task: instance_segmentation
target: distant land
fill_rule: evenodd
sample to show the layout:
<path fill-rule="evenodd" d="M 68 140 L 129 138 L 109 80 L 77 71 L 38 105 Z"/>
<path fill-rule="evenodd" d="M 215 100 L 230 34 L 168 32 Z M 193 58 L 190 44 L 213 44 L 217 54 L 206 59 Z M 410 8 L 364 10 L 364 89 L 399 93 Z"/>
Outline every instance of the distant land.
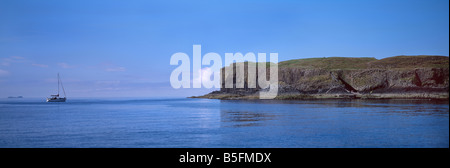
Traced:
<path fill-rule="evenodd" d="M 8 96 L 8 98 L 23 98 L 23 96 Z"/>
<path fill-rule="evenodd" d="M 302 59 L 298 59 L 279 62 L 278 67 L 279 86 L 278 95 L 275 99 L 321 99 L 326 98 L 379 99 L 449 99 L 449 56 L 419 55 L 417 56 L 397 56 L 380 59 L 366 57 L 362 58 L 343 57 L 310 58 Z M 236 79 L 236 74 L 226 76 L 222 73 L 221 83 L 222 85 L 221 89 L 202 96 L 193 96 L 190 98 L 233 99 L 258 99 L 260 88 L 247 88 L 247 84 L 242 88 L 224 88 L 224 79 L 229 78 Z M 246 63 L 234 63 L 233 66 L 257 66 L 257 64 L 245 62 Z M 247 81 L 247 74 L 245 74 L 245 81 Z"/>

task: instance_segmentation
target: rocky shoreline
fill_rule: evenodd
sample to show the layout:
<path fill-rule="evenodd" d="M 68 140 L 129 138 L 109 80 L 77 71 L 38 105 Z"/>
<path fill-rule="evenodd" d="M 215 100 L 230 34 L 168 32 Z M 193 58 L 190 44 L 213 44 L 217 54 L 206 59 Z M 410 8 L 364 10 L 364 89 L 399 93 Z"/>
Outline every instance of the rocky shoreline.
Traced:
<path fill-rule="evenodd" d="M 449 93 L 414 93 L 402 94 L 388 93 L 366 94 L 285 94 L 279 95 L 274 99 L 279 100 L 298 100 L 321 99 L 445 99 L 449 100 Z M 249 94 L 245 95 L 241 94 L 235 94 L 215 92 L 204 95 L 200 96 L 192 96 L 188 98 L 202 98 L 211 99 L 232 100 L 240 100 L 259 99 L 259 94 Z"/>
<path fill-rule="evenodd" d="M 319 58 L 291 60 L 278 63 L 278 95 L 275 99 L 285 100 L 308 99 L 449 99 L 449 57 L 445 56 L 397 56 L 378 60 L 374 58 L 357 58 L 341 57 Z M 236 82 L 236 74 L 225 76 L 222 72 L 222 87 L 219 92 L 218 90 L 202 96 L 193 96 L 189 98 L 228 99 L 259 99 L 260 88 L 224 88 L 224 79 L 231 78 Z M 240 64 L 234 64 L 229 66 L 248 66 L 248 63 Z M 247 83 L 247 73 L 244 79 Z"/>

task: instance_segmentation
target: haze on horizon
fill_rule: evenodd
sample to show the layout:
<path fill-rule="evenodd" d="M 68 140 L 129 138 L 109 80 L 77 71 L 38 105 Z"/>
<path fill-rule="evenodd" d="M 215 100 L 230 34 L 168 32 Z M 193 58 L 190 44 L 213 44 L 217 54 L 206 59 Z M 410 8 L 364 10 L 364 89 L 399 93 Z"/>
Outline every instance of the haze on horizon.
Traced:
<path fill-rule="evenodd" d="M 202 55 L 209 52 L 215 52 L 223 56 L 228 52 L 278 53 L 280 61 L 303 58 L 340 56 L 338 57 L 374 57 L 378 59 L 400 55 L 449 55 L 449 0 L 372 0 L 368 1 L 352 0 L 338 1 L 330 0 L 312 1 L 299 1 L 289 0 L 279 1 L 233 0 L 228 2 L 214 1 L 148 1 L 144 0 L 128 1 L 102 1 L 17 0 L 0 2 L 0 99 L 8 96 L 45 97 L 56 93 L 57 81 L 56 74 L 60 73 L 68 97 L 182 97 L 204 94 L 215 89 L 173 89 L 169 82 L 170 73 L 177 67 L 169 65 L 170 57 L 177 52 L 185 52 L 192 58 L 192 45 L 197 44 L 202 45 Z"/>

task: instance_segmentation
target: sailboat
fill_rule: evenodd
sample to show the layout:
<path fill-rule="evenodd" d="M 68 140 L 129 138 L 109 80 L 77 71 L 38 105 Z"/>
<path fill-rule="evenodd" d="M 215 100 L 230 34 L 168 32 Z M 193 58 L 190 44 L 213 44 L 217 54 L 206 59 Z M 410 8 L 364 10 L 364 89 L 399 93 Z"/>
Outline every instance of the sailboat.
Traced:
<path fill-rule="evenodd" d="M 45 101 L 49 102 L 65 102 L 66 100 L 66 96 L 64 88 L 60 79 L 59 72 L 58 75 L 58 94 L 54 95 L 50 95 L 52 96 Z M 59 94 L 59 90 L 60 86 L 59 88 L 60 84 L 64 94 L 64 97 L 60 97 Z"/>

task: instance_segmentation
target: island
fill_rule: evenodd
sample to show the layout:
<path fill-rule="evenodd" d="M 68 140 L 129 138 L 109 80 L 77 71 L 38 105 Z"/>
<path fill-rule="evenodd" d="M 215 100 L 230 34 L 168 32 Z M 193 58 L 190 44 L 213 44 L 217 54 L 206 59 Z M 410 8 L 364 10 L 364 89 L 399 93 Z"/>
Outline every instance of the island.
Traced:
<path fill-rule="evenodd" d="M 8 98 L 23 98 L 23 96 L 8 96 Z"/>
<path fill-rule="evenodd" d="M 416 56 L 397 56 L 380 59 L 365 57 L 332 57 L 299 59 L 284 61 L 278 63 L 278 96 L 274 99 L 325 99 L 329 98 L 346 99 L 449 99 L 449 56 L 418 55 Z M 234 69 L 239 66 L 246 66 L 244 78 L 246 83 L 244 88 L 225 88 L 224 79 L 231 78 L 236 82 L 236 73 L 231 75 L 225 76 L 223 67 L 221 75 L 221 89 L 202 96 L 193 96 L 189 98 L 228 99 L 258 99 L 261 88 L 247 88 L 247 74 L 248 66 L 258 66 L 258 64 L 249 62 L 242 63 L 232 63 Z M 270 63 L 267 63 L 266 74 L 269 74 Z"/>

